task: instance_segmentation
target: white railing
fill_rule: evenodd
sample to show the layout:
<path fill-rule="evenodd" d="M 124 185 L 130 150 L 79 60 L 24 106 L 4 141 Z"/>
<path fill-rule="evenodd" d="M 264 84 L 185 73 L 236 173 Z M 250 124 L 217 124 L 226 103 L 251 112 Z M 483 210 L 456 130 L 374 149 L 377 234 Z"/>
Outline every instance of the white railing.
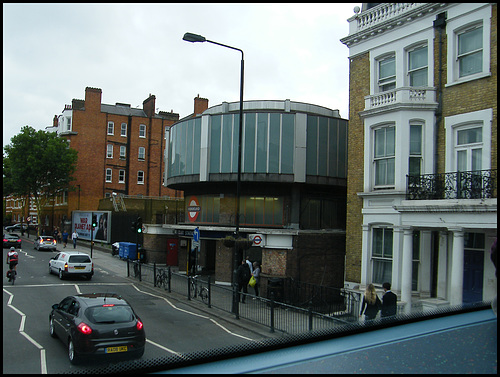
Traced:
<path fill-rule="evenodd" d="M 424 88 L 403 87 L 392 90 L 379 93 L 365 97 L 365 110 L 368 110 L 378 108 L 385 106 L 400 104 L 423 105 L 436 105 L 436 99 L 435 90 L 432 88 Z"/>
<path fill-rule="evenodd" d="M 356 31 L 360 31 L 392 18 L 399 16 L 422 5 L 421 3 L 385 3 L 367 11 L 361 12 L 356 19 Z"/>

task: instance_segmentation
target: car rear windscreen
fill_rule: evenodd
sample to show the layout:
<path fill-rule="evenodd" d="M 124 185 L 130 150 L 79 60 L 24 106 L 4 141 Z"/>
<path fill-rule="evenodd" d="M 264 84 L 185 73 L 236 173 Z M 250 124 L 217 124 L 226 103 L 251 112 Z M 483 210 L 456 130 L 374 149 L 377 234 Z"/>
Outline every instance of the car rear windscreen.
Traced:
<path fill-rule="evenodd" d="M 130 307 L 126 306 L 97 306 L 88 308 L 85 313 L 91 322 L 96 323 L 118 323 L 129 322 L 133 320 L 134 316 L 133 312 Z"/>
<path fill-rule="evenodd" d="M 69 261 L 69 263 L 91 263 L 90 257 L 86 255 L 73 255 L 75 256 L 70 256 Z"/>

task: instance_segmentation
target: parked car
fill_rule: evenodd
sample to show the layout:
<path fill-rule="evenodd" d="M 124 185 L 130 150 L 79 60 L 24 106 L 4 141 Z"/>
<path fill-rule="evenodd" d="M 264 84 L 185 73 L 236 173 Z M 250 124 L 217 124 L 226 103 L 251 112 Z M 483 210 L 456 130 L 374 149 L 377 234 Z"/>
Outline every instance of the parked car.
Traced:
<path fill-rule="evenodd" d="M 73 251 L 66 252 L 61 252 L 49 260 L 49 274 L 54 273 L 58 274 L 58 275 L 61 280 L 65 277 L 70 276 L 84 276 L 90 280 L 94 274 L 93 263 L 91 257 L 83 252 Z"/>
<path fill-rule="evenodd" d="M 7 232 L 20 231 L 21 229 L 21 224 L 19 223 L 16 224 L 4 227 Z M 26 231 L 28 227 L 27 224 L 22 224 L 22 228 Z"/>
<path fill-rule="evenodd" d="M 58 304 L 52 305 L 52 310 L 49 316 L 49 332 L 52 337 L 58 337 L 67 347 L 69 361 L 73 364 L 77 364 L 86 356 L 105 355 L 103 356 L 121 355 L 130 358 L 141 358 L 144 353 L 146 336 L 143 323 L 126 300 L 119 295 L 107 293 L 92 293 L 69 296 L 65 298 Z"/>
<path fill-rule="evenodd" d="M 15 247 L 16 248 L 21 248 L 22 241 L 19 235 L 15 234 L 5 234 L 4 232 L 3 237 L 3 248 Z"/>
<path fill-rule="evenodd" d="M 51 236 L 39 236 L 35 242 L 34 247 L 36 249 L 39 251 L 45 249 L 56 251 L 57 241 Z"/>

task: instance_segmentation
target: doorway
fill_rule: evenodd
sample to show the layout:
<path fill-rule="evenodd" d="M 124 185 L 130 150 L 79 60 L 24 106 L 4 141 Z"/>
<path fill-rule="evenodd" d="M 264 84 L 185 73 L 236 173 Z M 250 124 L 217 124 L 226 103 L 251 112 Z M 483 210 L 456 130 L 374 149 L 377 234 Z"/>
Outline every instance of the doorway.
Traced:
<path fill-rule="evenodd" d="M 484 258 L 485 235 L 481 233 L 465 233 L 464 240 L 464 265 L 463 288 L 463 303 L 470 303 L 482 301 L 483 293 Z"/>

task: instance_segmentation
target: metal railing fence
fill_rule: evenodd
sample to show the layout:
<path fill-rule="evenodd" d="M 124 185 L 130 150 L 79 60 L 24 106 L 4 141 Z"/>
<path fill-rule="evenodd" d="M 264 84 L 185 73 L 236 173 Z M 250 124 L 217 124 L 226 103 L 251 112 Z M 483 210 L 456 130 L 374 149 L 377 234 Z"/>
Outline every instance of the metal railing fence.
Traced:
<path fill-rule="evenodd" d="M 348 323 L 357 318 L 359 307 L 359 300 L 350 292 L 332 293 L 332 290 L 328 290 L 339 310 L 329 311 L 333 306 L 328 306 L 328 313 L 324 313 L 329 296 L 316 294 L 304 307 L 295 306 L 284 301 L 282 296 L 279 301 L 274 299 L 274 292 L 271 290 L 271 299 L 240 292 L 237 307 L 233 302 L 233 287 L 212 283 L 209 276 L 196 276 L 192 277 L 172 271 L 169 266 L 143 264 L 136 261 L 127 260 L 127 276 L 151 284 L 159 289 L 184 295 L 189 300 L 202 300 L 199 294 L 202 288 L 208 288 L 208 308 L 213 307 L 231 314 L 260 324 L 270 328 L 270 332 L 279 331 L 292 334 L 327 328 L 337 325 Z M 307 291 L 307 285 L 302 286 L 295 281 L 295 293 L 302 291 L 298 297 L 306 297 L 303 292 Z M 319 296 L 324 297 L 317 303 Z M 245 303 L 240 302 L 244 299 Z"/>

